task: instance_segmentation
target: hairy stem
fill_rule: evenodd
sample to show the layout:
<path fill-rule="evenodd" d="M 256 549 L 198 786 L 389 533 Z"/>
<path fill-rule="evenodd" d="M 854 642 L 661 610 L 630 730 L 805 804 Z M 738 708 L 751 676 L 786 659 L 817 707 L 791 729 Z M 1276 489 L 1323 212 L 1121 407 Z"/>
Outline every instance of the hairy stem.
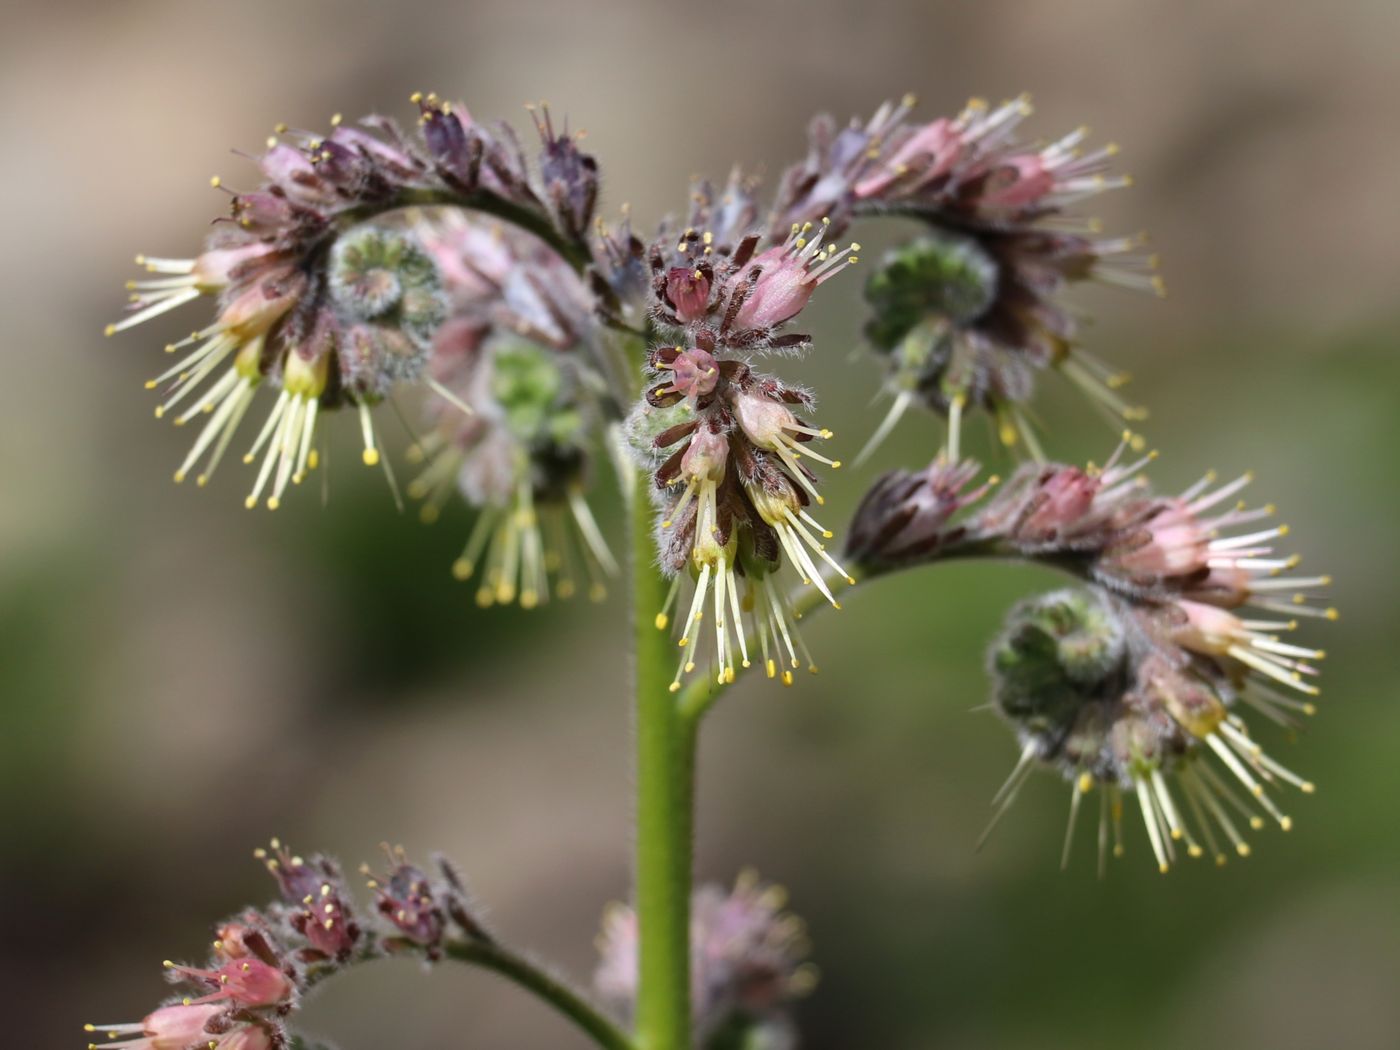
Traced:
<path fill-rule="evenodd" d="M 690 899 L 692 878 L 694 766 L 697 722 L 683 718 L 669 689 L 674 651 L 667 634 L 657 629 L 653 619 L 664 603 L 668 583 L 656 569 L 651 526 L 653 508 L 645 490 L 649 477 L 639 470 L 635 476 L 631 510 L 632 570 L 632 615 L 635 646 L 635 678 L 637 773 L 635 900 L 639 924 L 640 969 L 636 1019 L 637 1046 L 643 1050 L 688 1050 L 691 1044 L 690 981 Z"/>
<path fill-rule="evenodd" d="M 633 1050 L 633 1044 L 625 1032 L 578 992 L 521 956 L 495 943 L 474 940 L 449 942 L 444 948 L 447 956 L 461 962 L 477 965 L 500 975 L 547 1002 L 606 1050 Z"/>
<path fill-rule="evenodd" d="M 336 221 L 337 229 L 343 230 L 385 212 L 412 207 L 452 206 L 493 216 L 528 232 L 541 240 L 578 272 L 582 273 L 592 261 L 587 245 L 564 236 L 549 217 L 540 211 L 514 203 L 486 190 L 463 193 L 447 189 L 422 188 L 403 190 L 381 201 L 354 208 L 340 214 Z"/>

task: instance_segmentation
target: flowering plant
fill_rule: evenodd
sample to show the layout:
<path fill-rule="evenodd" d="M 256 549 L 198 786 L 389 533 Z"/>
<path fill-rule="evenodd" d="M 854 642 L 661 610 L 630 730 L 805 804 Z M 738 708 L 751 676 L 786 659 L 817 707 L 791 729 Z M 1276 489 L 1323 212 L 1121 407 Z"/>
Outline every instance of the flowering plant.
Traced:
<path fill-rule="evenodd" d="M 1290 829 L 1279 791 L 1314 787 L 1256 743 L 1244 710 L 1288 727 L 1312 712 L 1320 650 L 1282 640 L 1306 618 L 1336 618 L 1320 596 L 1329 579 L 1290 575 L 1298 559 L 1274 553 L 1287 530 L 1237 498 L 1250 476 L 1219 484 L 1212 473 L 1177 496 L 1154 494 L 1142 472 L 1155 455 L 1131 428 L 1145 413 L 1120 395 L 1124 378 L 1085 351 L 1061 293 L 1088 278 L 1161 293 L 1154 261 L 1133 238 L 1103 236 L 1070 206 L 1130 181 L 1109 171 L 1115 147 L 1085 149 L 1082 129 L 1040 146 L 1019 139 L 1028 102 L 970 103 L 954 117 L 917 122 L 909 98 L 844 127 L 818 117 L 806 156 L 783 174 L 765 211 L 755 181 L 736 169 L 723 184 L 695 183 L 686 216 L 644 238 L 625 213 L 611 224 L 598 217 L 599 165 L 545 107 L 532 111 L 540 145 L 532 161 L 508 126 L 481 124 L 463 106 L 420 94 L 417 136 L 378 116 L 319 135 L 279 129 L 260 158 L 257 188 L 230 194 L 229 210 L 194 259 L 137 257 L 146 271 L 113 335 L 205 297 L 217 304 L 215 320 L 165 349 L 177 359 L 147 384 L 160 393 L 155 415 L 197 427 L 174 479 L 207 484 L 241 432 L 253 477 L 244 504 L 275 509 L 325 463 L 325 413 L 348 409 L 357 417 L 363 460 L 399 491 L 375 410 L 407 388 L 422 389 L 427 425 L 408 452 L 418 471 L 404 487 L 428 522 L 457 493 L 477 512 L 452 571 L 483 606 L 603 595 L 629 551 L 636 695 L 637 850 L 633 899 L 605 916 L 595 1001 L 517 951 L 487 926 L 452 865 L 437 858 L 428 872 L 388 845 L 384 872 L 361 868 L 374 903 L 358 904 L 335 861 L 273 843 L 256 854 L 275 880 L 280 900 L 220 923 L 207 965 L 165 964 L 182 991 L 137 1023 L 88 1025 L 99 1045 L 134 1050 L 273 1050 L 306 1044 L 288 1025 L 304 995 L 345 968 L 393 954 L 474 963 L 532 990 L 605 1048 L 794 1047 L 790 1005 L 815 982 L 804 933 L 780 890 L 744 873 L 732 889 L 692 887 L 693 771 L 697 733 L 710 706 L 750 667 L 787 686 L 816 664 L 798 628 L 803 617 L 882 576 L 953 558 L 1014 558 L 1059 568 L 1074 585 L 1016 605 L 988 654 L 993 706 L 1015 733 L 1021 756 L 994 802 L 994 826 L 1037 767 L 1060 773 L 1071 789 L 1065 862 L 1085 795 L 1098 795 L 1098 865 L 1124 851 L 1123 813 L 1136 806 L 1157 867 L 1204 855 L 1223 865 L 1268 820 Z M 946 419 L 946 440 L 925 468 L 875 477 L 836 552 L 821 476 L 840 467 L 813 392 L 778 375 L 779 358 L 807 355 L 814 340 L 793 327 L 819 288 L 861 260 L 850 227 L 880 214 L 906 218 L 913 235 L 870 269 L 866 337 L 892 399 L 856 464 L 917 404 Z M 1027 407 L 1041 372 L 1065 375 L 1122 434 L 1101 467 L 1051 463 Z M 1016 464 L 1005 484 L 962 455 L 963 421 L 982 413 Z M 628 513 L 627 537 L 608 536 L 590 508 L 608 495 L 611 472 Z M 262 423 L 242 426 L 266 387 Z"/>

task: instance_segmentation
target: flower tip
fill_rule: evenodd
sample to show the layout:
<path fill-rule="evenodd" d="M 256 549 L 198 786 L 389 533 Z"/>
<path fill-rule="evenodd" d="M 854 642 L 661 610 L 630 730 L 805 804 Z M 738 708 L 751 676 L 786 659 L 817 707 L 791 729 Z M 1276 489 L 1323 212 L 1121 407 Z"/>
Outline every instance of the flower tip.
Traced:
<path fill-rule="evenodd" d="M 365 448 L 362 454 L 362 460 L 365 465 L 371 467 L 378 465 L 380 458 L 378 450 L 373 448 Z"/>
<path fill-rule="evenodd" d="M 268 510 L 273 511 L 277 510 L 280 506 L 280 501 L 276 496 L 268 497 L 266 504 Z"/>
<path fill-rule="evenodd" d="M 669 624 L 669 616 L 664 612 L 656 614 L 654 622 L 657 630 L 665 630 Z"/>
<path fill-rule="evenodd" d="M 1170 869 L 1170 865 L 1165 862 L 1161 862 L 1158 867 L 1159 873 L 1165 875 L 1169 873 Z"/>
<path fill-rule="evenodd" d="M 1250 846 L 1246 843 L 1242 842 L 1237 844 L 1236 849 L 1239 856 L 1243 857 L 1247 857 L 1251 854 Z"/>
<path fill-rule="evenodd" d="M 104 337 L 110 337 L 114 335 L 116 331 L 116 325 L 113 323 L 109 323 L 104 328 Z"/>

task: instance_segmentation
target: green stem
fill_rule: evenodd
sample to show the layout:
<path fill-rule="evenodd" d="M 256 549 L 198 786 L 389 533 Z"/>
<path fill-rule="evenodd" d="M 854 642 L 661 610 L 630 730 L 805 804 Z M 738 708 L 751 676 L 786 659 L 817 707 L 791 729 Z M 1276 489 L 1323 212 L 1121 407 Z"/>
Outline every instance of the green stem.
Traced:
<path fill-rule="evenodd" d="M 445 941 L 441 947 L 444 956 L 458 962 L 479 966 L 503 977 L 547 1003 L 591 1037 L 603 1050 L 636 1050 L 626 1032 L 589 1000 L 562 980 L 553 976 L 528 959 L 493 940 L 478 938 Z M 375 943 L 347 962 L 314 965 L 306 972 L 304 988 L 308 990 L 336 977 L 348 968 L 392 957 Z"/>
<path fill-rule="evenodd" d="M 503 220 L 534 235 L 550 247 L 576 271 L 582 273 L 592 261 L 587 245 L 565 237 L 546 214 L 537 209 L 517 204 L 486 190 L 463 193 L 448 189 L 418 188 L 404 190 L 383 200 L 350 209 L 337 216 L 336 223 L 338 229 L 343 230 L 385 212 L 412 207 L 453 206 L 489 215 Z"/>
<path fill-rule="evenodd" d="M 446 956 L 458 961 L 477 965 L 496 973 L 546 1001 L 606 1050 L 634 1050 L 633 1044 L 625 1032 L 576 991 L 524 958 L 497 944 L 480 941 L 455 941 L 444 945 Z"/>
<path fill-rule="evenodd" d="M 689 984 L 694 772 L 696 723 L 682 717 L 669 687 L 676 648 L 653 620 L 662 607 L 668 584 L 656 568 L 651 526 L 654 510 L 645 490 L 650 478 L 640 470 L 635 477 L 631 511 L 637 765 L 635 901 L 639 923 L 640 972 L 636 1014 L 636 1035 L 638 1050 L 687 1050 L 692 1045 Z"/>

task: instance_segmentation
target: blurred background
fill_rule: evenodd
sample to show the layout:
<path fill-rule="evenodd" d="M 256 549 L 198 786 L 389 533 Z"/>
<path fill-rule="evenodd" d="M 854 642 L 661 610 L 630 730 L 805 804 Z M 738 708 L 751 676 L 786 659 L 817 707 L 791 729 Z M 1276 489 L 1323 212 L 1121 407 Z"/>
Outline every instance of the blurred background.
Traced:
<path fill-rule="evenodd" d="M 957 109 L 968 95 L 1035 94 L 1031 137 L 1091 124 L 1139 181 L 1101 206 L 1107 230 L 1151 230 L 1172 295 L 1165 300 L 1091 287 L 1077 301 L 1097 317 L 1085 345 L 1136 376 L 1162 488 L 1181 488 L 1207 468 L 1258 471 L 1255 499 L 1277 502 L 1311 568 L 1334 573 L 1343 622 L 1311 634 L 1327 648 L 1325 708 L 1295 747 L 1267 733 L 1276 753 L 1321 785 L 1292 804 L 1297 830 L 1262 832 L 1248 861 L 1157 876 L 1139 828 L 1105 882 L 1095 880 L 1087 820 L 1069 872 L 1057 867 L 1068 790 L 1047 776 L 1034 781 L 982 853 L 972 850 L 1016 747 L 992 716 L 969 712 L 985 698 L 981 651 L 1010 603 L 1055 578 L 1015 566 L 945 566 L 882 582 L 806 628 L 824 672 L 789 691 L 745 681 L 721 702 L 702 747 L 698 873 L 727 882 L 745 863 L 784 883 L 809 923 L 824 981 L 800 1014 L 808 1048 L 1388 1047 L 1400 1046 L 1400 726 L 1395 657 L 1397 300 L 1399 5 L 1378 0 L 1282 5 L 1265 0 L 981 4 L 919 0 L 714 0 L 706 5 L 562 1 L 45 4 L 10 0 L 0 17 L 0 169 L 7 209 L 0 277 L 0 718 L 0 975 L 9 1044 L 42 1050 L 82 1046 L 82 1021 L 137 1019 L 163 994 L 159 960 L 199 955 L 213 921 L 274 891 L 249 851 L 271 835 L 357 863 L 384 837 L 455 856 L 502 931 L 586 980 L 600 908 L 627 891 L 631 767 L 622 602 L 482 612 L 448 572 L 470 519 L 459 509 L 430 529 L 397 512 L 378 475 L 339 465 L 329 508 L 296 498 L 275 515 L 242 509 L 243 473 L 232 462 L 206 491 L 169 483 L 187 438 L 154 421 L 142 382 L 194 313 L 105 341 L 136 251 L 185 256 L 226 203 L 207 177 L 248 187 L 252 168 L 229 147 L 256 151 L 276 121 L 317 129 L 335 112 L 411 116 L 408 94 L 430 89 L 524 124 L 523 102 L 545 98 L 585 129 L 604 167 L 607 210 L 629 201 L 644 226 L 684 201 L 689 174 L 743 163 L 774 173 L 803 150 L 806 119 L 822 108 L 847 118 L 912 89 L 926 117 Z M 425 978 L 408 963 L 361 971 L 327 989 L 304 1014 L 305 1027 L 343 1047 L 581 1047 L 552 1015 L 489 976 L 450 968 Z M 809 316 L 819 349 L 792 374 L 826 393 L 822 417 L 852 453 L 875 423 L 878 377 L 859 353 L 859 273 L 826 285 Z M 1116 438 L 1051 376 L 1037 405 L 1061 459 L 1102 458 Z M 874 466 L 926 463 L 941 435 L 931 418 L 909 417 Z M 845 470 L 831 484 L 833 525 L 855 505 L 860 479 Z M 899 231 L 862 230 L 873 248 Z"/>

